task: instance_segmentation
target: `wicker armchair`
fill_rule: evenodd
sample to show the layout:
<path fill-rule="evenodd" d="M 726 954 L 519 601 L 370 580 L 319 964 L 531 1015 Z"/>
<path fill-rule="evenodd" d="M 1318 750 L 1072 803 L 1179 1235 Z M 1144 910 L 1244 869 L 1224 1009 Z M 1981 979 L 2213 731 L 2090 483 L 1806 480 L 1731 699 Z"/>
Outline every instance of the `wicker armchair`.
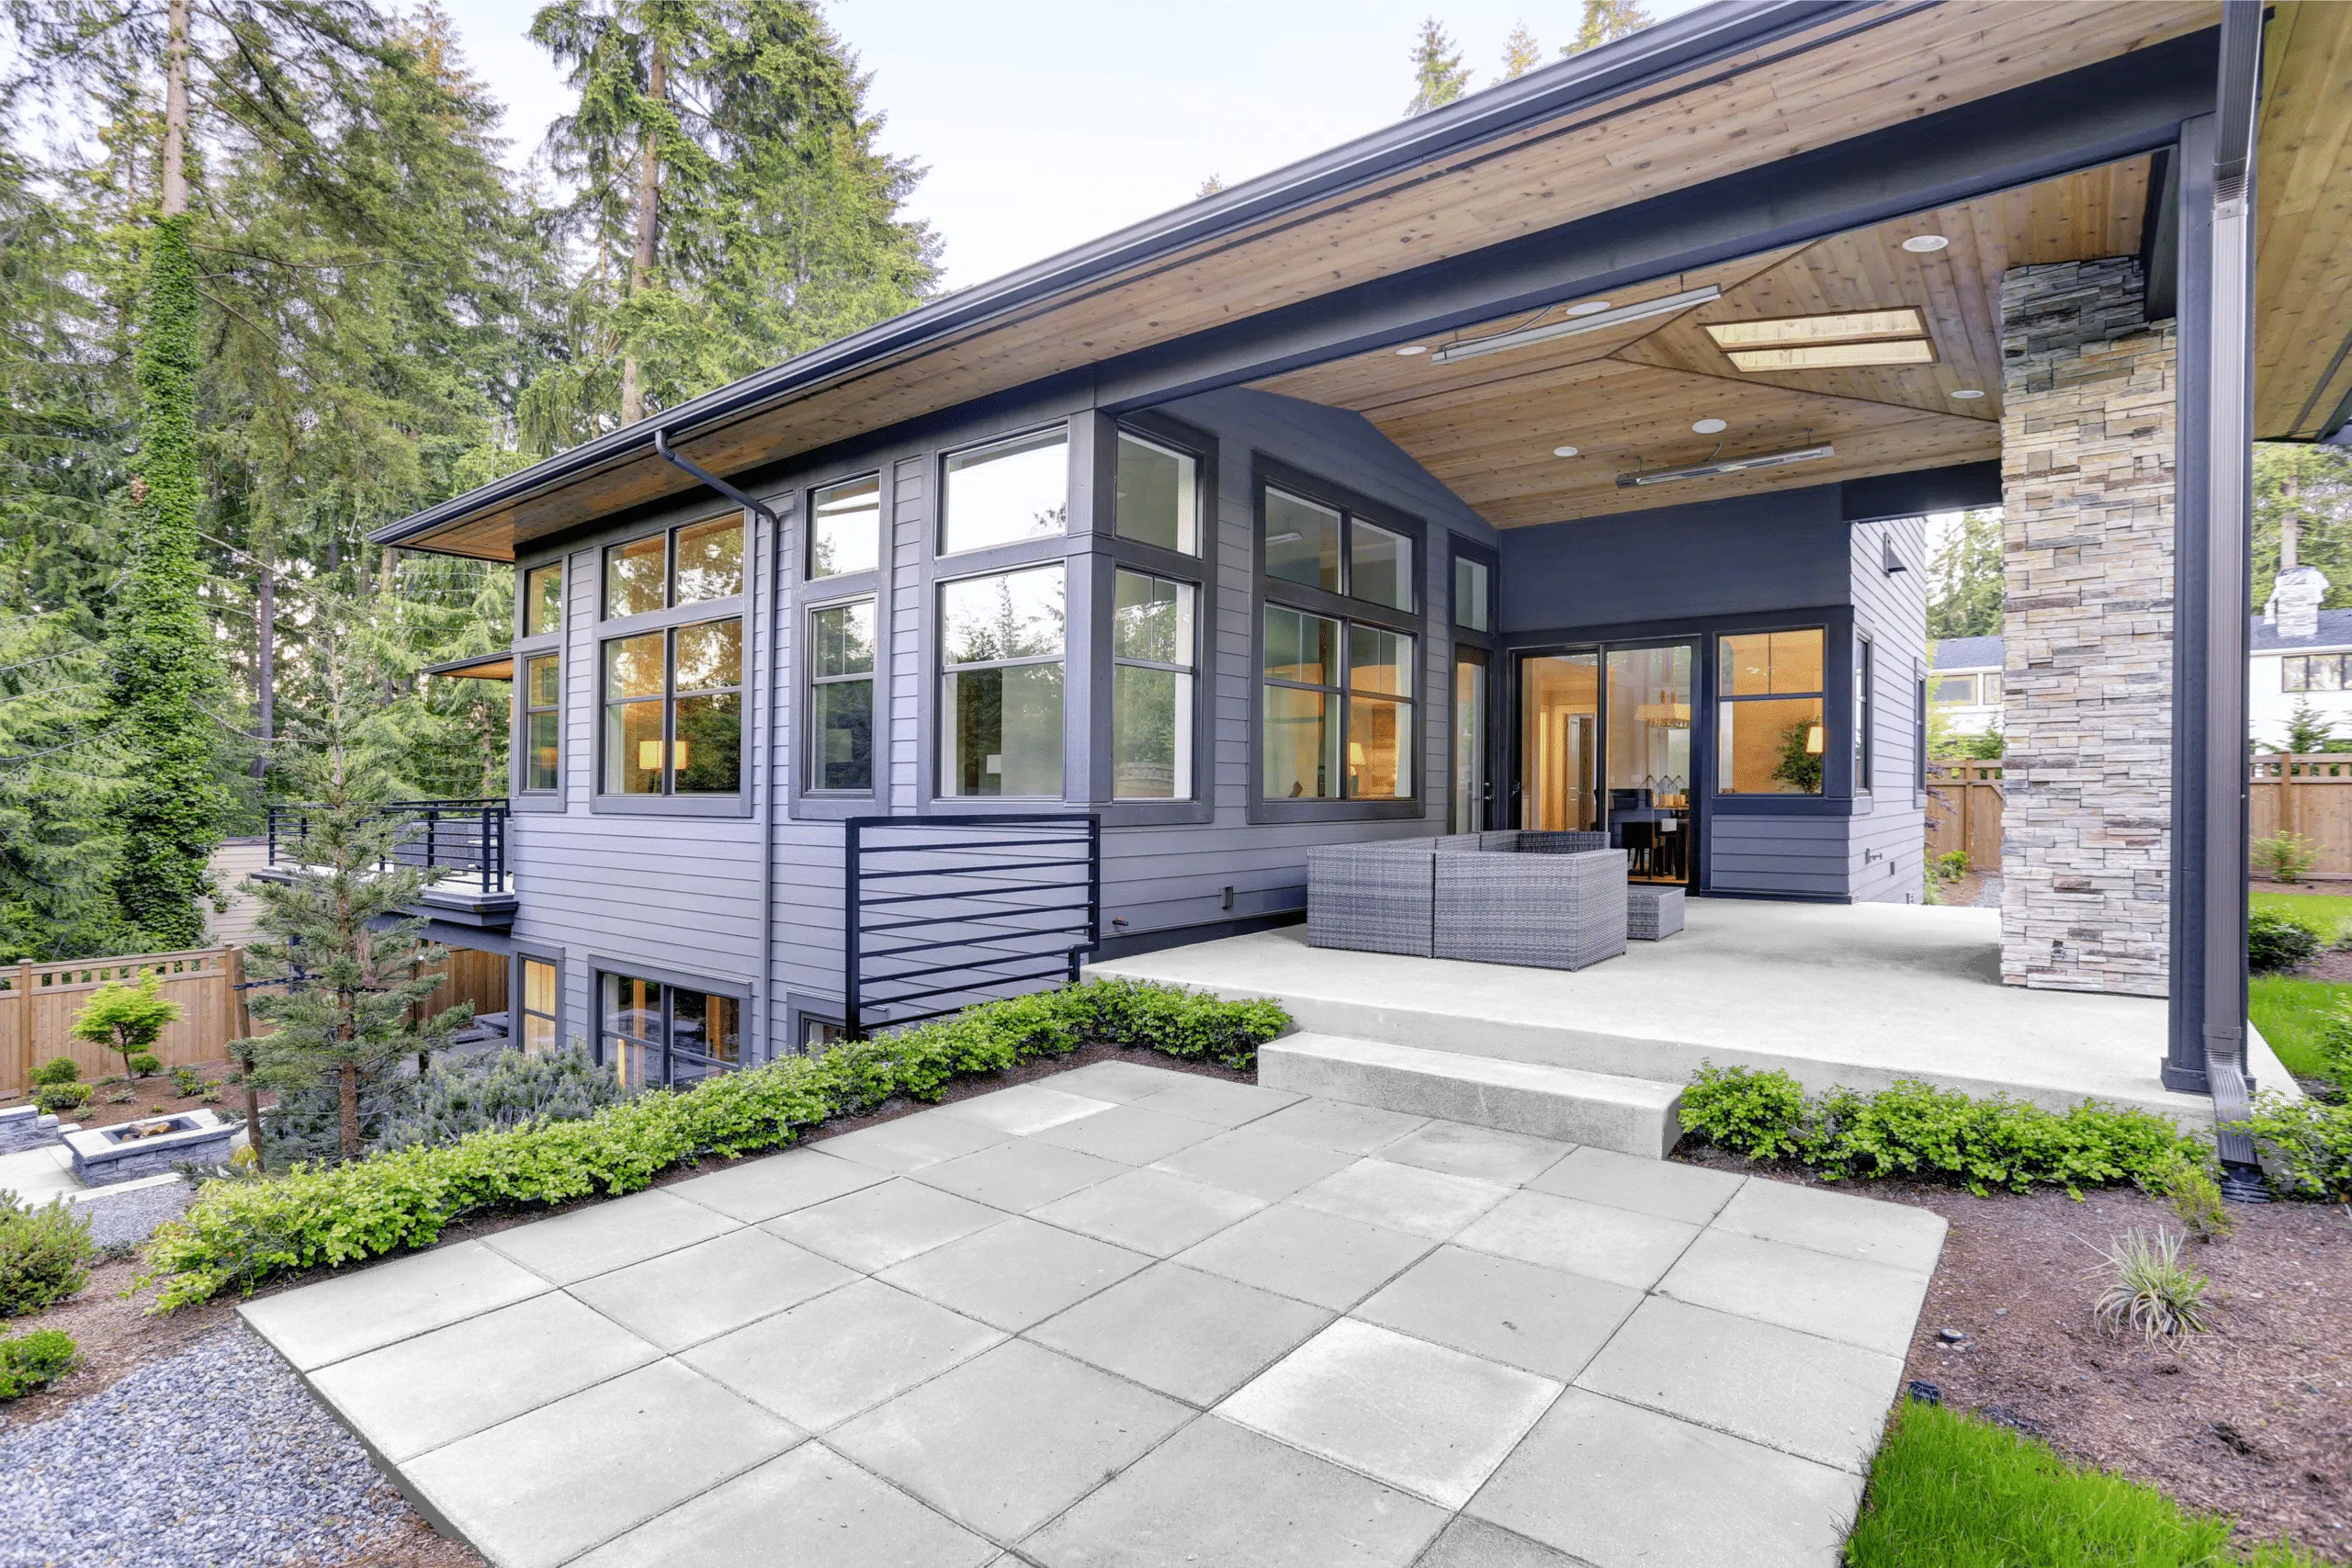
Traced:
<path fill-rule="evenodd" d="M 1421 956 L 1431 955 L 1433 923 L 1433 868 L 1438 842 L 1430 839 L 1312 848 L 1307 852 L 1307 940 L 1313 946 Z"/>
<path fill-rule="evenodd" d="M 1600 848 L 1564 852 L 1549 851 L 1439 854 L 1434 857 L 1434 911 L 1431 953 L 1435 957 L 1572 970 L 1625 953 L 1629 932 L 1625 852 Z"/>

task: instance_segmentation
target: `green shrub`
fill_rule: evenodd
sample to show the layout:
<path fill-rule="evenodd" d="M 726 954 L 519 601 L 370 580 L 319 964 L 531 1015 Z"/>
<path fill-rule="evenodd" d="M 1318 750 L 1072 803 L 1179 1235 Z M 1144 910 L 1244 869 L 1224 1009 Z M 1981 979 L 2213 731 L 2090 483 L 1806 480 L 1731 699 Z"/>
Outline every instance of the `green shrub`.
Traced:
<path fill-rule="evenodd" d="M 2193 1237 L 2209 1242 L 2231 1235 L 2235 1227 L 2234 1218 L 2225 1203 L 2212 1161 L 2191 1157 L 2183 1151 L 2164 1158 L 2139 1179 L 2143 1189 L 2169 1206 Z"/>
<path fill-rule="evenodd" d="M 33 1099 L 37 1109 L 43 1113 L 57 1113 L 75 1110 L 88 1103 L 94 1094 L 89 1086 L 74 1083 L 51 1083 L 35 1089 Z"/>
<path fill-rule="evenodd" d="M 2254 840 L 2251 847 L 2254 864 L 2274 880 L 2286 884 L 2294 884 L 2315 867 L 2319 859 L 2319 847 L 2315 841 L 2291 832 L 2280 833 Z"/>
<path fill-rule="evenodd" d="M 58 1330 L 37 1330 L 0 1340 L 0 1402 L 13 1400 L 36 1390 L 70 1371 L 77 1359 L 77 1346 L 69 1336 Z"/>
<path fill-rule="evenodd" d="M 2331 1104 L 2310 1099 L 2289 1100 L 2272 1090 L 2257 1094 L 2253 1113 L 2240 1124 L 2272 1155 L 2271 1184 L 2293 1196 L 2335 1202 L 2352 1202 L 2352 1103 Z"/>
<path fill-rule="evenodd" d="M 2320 1072 L 2340 1090 L 2352 1095 L 2352 1003 L 2339 1000 L 2319 1026 L 2314 1050 Z"/>
<path fill-rule="evenodd" d="M 86 1220 L 76 1216 L 62 1196 L 39 1208 L 21 1206 L 13 1191 L 0 1188 L 0 1318 L 20 1315 L 67 1299 L 82 1289 L 87 1279 L 87 1268 L 97 1253 Z"/>
<path fill-rule="evenodd" d="M 2188 1333 L 2203 1333 L 2211 1326 L 2211 1308 L 2205 1299 L 2207 1278 L 2186 1264 L 2180 1257 L 2181 1238 L 2177 1233 L 2161 1229 L 2153 1239 L 2137 1228 L 2130 1229 L 2104 1255 L 2099 1271 L 2108 1280 L 2092 1310 L 2099 1325 L 2117 1334 L 2134 1328 L 2149 1340 Z"/>
<path fill-rule="evenodd" d="M 29 1075 L 30 1082 L 37 1086 L 48 1086 L 72 1084 L 78 1081 L 80 1075 L 78 1064 L 70 1056 L 55 1056 L 35 1067 Z"/>
<path fill-rule="evenodd" d="M 1804 1092 L 1793 1077 L 1780 1071 L 1760 1072 L 1742 1066 L 1720 1068 L 1705 1063 L 1684 1092 L 1678 1112 L 1684 1131 L 1749 1158 L 1767 1160 L 1794 1156 L 1803 1146 L 1810 1117 Z"/>
<path fill-rule="evenodd" d="M 150 1053 L 136 1053 L 128 1057 L 127 1064 L 130 1076 L 137 1077 L 154 1076 L 164 1070 L 161 1059 Z"/>
<path fill-rule="evenodd" d="M 162 1280 L 154 1311 L 167 1311 L 254 1287 L 280 1274 L 349 1263 L 435 1242 L 450 1224 L 470 1212 L 638 1191 L 666 1168 L 709 1154 L 729 1157 L 785 1145 L 830 1117 L 867 1112 L 896 1095 L 932 1100 L 947 1081 L 1070 1051 L 1091 1041 L 1128 1043 L 1121 1029 L 1146 1031 L 1149 1048 L 1246 1060 L 1290 1022 L 1278 1007 L 1108 981 L 979 1005 L 950 1019 L 718 1076 L 685 1090 L 651 1090 L 574 1121 L 546 1120 L 470 1134 L 451 1144 L 419 1144 L 343 1165 L 308 1166 L 266 1179 L 208 1180 L 184 1216 L 158 1229 L 148 1247 L 149 1281 Z"/>
<path fill-rule="evenodd" d="M 191 1098 L 201 1094 L 209 1085 L 200 1071 L 190 1066 L 178 1066 L 170 1069 L 176 1094 L 184 1098 Z"/>
<path fill-rule="evenodd" d="M 2248 917 L 2247 945 L 2249 968 L 2257 973 L 2281 972 L 2300 968 L 2316 957 L 2322 945 L 2318 934 L 2301 923 L 2287 916 L 2267 910 L 2256 910 Z"/>

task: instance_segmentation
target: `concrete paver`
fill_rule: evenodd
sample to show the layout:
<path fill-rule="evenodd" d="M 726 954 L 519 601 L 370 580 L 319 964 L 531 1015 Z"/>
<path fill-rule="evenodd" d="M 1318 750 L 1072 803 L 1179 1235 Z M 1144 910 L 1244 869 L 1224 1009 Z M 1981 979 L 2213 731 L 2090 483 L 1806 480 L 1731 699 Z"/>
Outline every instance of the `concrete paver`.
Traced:
<path fill-rule="evenodd" d="M 1530 1184 L 1575 1148 L 1545 1138 L 1450 1121 L 1432 1121 L 1379 1150 L 1381 1159 L 1510 1185 Z"/>
<path fill-rule="evenodd" d="M 240 1315 L 299 1371 L 305 1371 L 513 1303 L 552 1289 L 547 1280 L 477 1241 L 465 1241 L 240 1305 Z"/>
<path fill-rule="evenodd" d="M 728 1168 L 669 1186 L 663 1190 L 746 1224 L 756 1224 L 885 1180 L 888 1172 L 814 1148 L 803 1148 L 739 1163 Z"/>
<path fill-rule="evenodd" d="M 1588 1146 L 1578 1148 L 1525 1185 L 1535 1190 L 1633 1211 L 1692 1224 L 1707 1224 L 1743 1184 L 1744 1178 L 1728 1173 L 1641 1157 Z"/>
<path fill-rule="evenodd" d="M 1177 1253 L 1265 1206 L 1262 1200 L 1168 1172 L 1138 1168 L 1035 1210 L 1037 1219 L 1162 1258 Z"/>
<path fill-rule="evenodd" d="M 1548 1547 L 1465 1514 L 1457 1515 L 1415 1568 L 1589 1568 Z"/>
<path fill-rule="evenodd" d="M 1174 1263 L 1159 1263 L 1037 1325 L 1026 1337 L 1197 1405 L 1211 1405 L 1332 1320 L 1332 1312 Z"/>
<path fill-rule="evenodd" d="M 1658 1283 L 1658 1293 L 1684 1302 L 1739 1314 L 1901 1358 L 1905 1352 L 1926 1294 L 1927 1278 L 1900 1269 L 1721 1230 L 1703 1232 Z"/>
<path fill-rule="evenodd" d="M 1294 1194 L 1289 1201 L 1303 1206 L 1407 1231 L 1436 1240 L 1446 1240 L 1510 1195 L 1510 1188 L 1487 1180 L 1366 1157 Z"/>
<path fill-rule="evenodd" d="M 1217 1135 L 1221 1129 L 1215 1124 L 1133 1105 L 1122 1104 L 1053 1127 L 1036 1135 L 1038 1141 L 1134 1166 L 1145 1166 Z"/>
<path fill-rule="evenodd" d="M 1134 1102 L 1159 1111 L 1230 1127 L 1255 1121 L 1298 1101 L 1303 1097 L 1283 1091 L 1193 1075 L 1176 1075 L 1181 1081 Z"/>
<path fill-rule="evenodd" d="M 1351 1306 L 1429 1250 L 1432 1244 L 1425 1237 L 1283 1202 L 1268 1207 L 1178 1256 L 1179 1262 L 1337 1311 Z"/>
<path fill-rule="evenodd" d="M 1949 1226 L 1942 1217 L 1930 1211 L 1790 1183 L 1749 1182 L 1724 1205 L 1716 1224 L 1722 1229 L 1908 1269 L 1924 1276 L 1932 1272 Z"/>
<path fill-rule="evenodd" d="M 1574 1378 L 1639 1304 L 1644 1294 L 1636 1289 L 1448 1245 L 1429 1255 L 1354 1310 L 1353 1316 L 1498 1362 L 1564 1381 Z"/>
<path fill-rule="evenodd" d="M 1459 1234 L 1459 1245 L 1645 1290 L 1661 1277 L 1699 1233 L 1696 1225 L 1577 1200 L 1521 1190 Z"/>
<path fill-rule="evenodd" d="M 1112 1161 L 1029 1139 L 1023 1139 L 918 1169 L 910 1179 L 1013 1213 L 1024 1212 L 1120 1174 L 1127 1168 Z"/>
<path fill-rule="evenodd" d="M 1353 1162 L 1354 1156 L 1243 1126 L 1152 1162 L 1154 1168 L 1220 1185 L 1270 1201 L 1279 1201 Z"/>
<path fill-rule="evenodd" d="M 1270 1114 L 1258 1123 L 1256 1130 L 1358 1156 L 1366 1155 L 1403 1138 L 1428 1124 L 1427 1119 L 1379 1108 L 1326 1100 L 1306 1100 Z"/>
<path fill-rule="evenodd" d="M 911 1179 L 897 1179 L 778 1217 L 762 1227 L 773 1235 L 858 1270 L 876 1271 L 993 1224 L 1003 1217 L 1003 1212 Z"/>
<path fill-rule="evenodd" d="M 1109 1060 L 1093 1063 L 1054 1077 L 1053 1085 L 1068 1092 L 1129 1104 L 1172 1087 L 1182 1069 L 1159 1064 L 1165 1058 L 1129 1061 Z"/>
<path fill-rule="evenodd" d="M 664 1350 L 674 1351 L 729 1331 L 855 1280 L 856 1271 L 756 1228 L 746 1228 L 570 1286 L 568 1293 Z"/>
<path fill-rule="evenodd" d="M 1150 1264 L 1148 1256 L 1026 1218 L 1010 1217 L 996 1225 L 886 1270 L 878 1278 L 883 1281 L 1009 1332 L 1025 1328 Z"/>
<path fill-rule="evenodd" d="M 1004 1337 L 987 1325 L 874 1280 L 862 1280 L 685 1352 L 679 1359 L 686 1365 L 808 1431 L 822 1431 L 989 1348 Z"/>
<path fill-rule="evenodd" d="M 970 1120 L 948 1116 L 935 1110 L 902 1117 L 867 1128 L 827 1137 L 816 1146 L 817 1151 L 895 1174 L 903 1174 L 1003 1143 L 1011 1135 Z"/>
<path fill-rule="evenodd" d="M 566 1284 L 684 1247 L 737 1228 L 738 1221 L 659 1189 L 577 1209 L 560 1216 L 503 1231 L 485 1238 L 488 1247 L 557 1284 Z"/>
<path fill-rule="evenodd" d="M 963 1100 L 939 1108 L 942 1114 L 979 1123 L 1009 1134 L 1030 1134 L 1109 1109 L 1114 1102 L 1041 1084 L 1027 1084 Z"/>

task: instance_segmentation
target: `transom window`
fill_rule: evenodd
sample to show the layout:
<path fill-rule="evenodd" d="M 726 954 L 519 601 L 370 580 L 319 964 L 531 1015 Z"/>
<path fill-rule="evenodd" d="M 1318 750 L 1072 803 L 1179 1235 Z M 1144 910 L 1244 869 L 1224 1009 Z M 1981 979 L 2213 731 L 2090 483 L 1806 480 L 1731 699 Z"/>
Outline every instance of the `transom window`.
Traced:
<path fill-rule="evenodd" d="M 1199 554 L 1198 459 L 1193 456 L 1122 430 L 1118 435 L 1114 529 L 1117 536 L 1185 555 Z"/>
<path fill-rule="evenodd" d="M 1457 554 L 1453 559 L 1453 620 L 1455 626 L 1483 634 L 1491 630 L 1490 591 L 1490 572 L 1486 561 Z"/>
<path fill-rule="evenodd" d="M 563 563 L 554 562 L 530 569 L 525 574 L 523 591 L 523 636 L 530 637 L 560 630 L 562 621 Z"/>
<path fill-rule="evenodd" d="M 606 547 L 605 551 L 602 615 L 609 620 L 740 595 L 743 585 L 743 524 L 739 514 L 699 522 Z"/>
<path fill-rule="evenodd" d="M 876 475 L 816 490 L 810 508 L 808 578 L 815 579 L 876 570 L 880 556 L 880 483 Z"/>
<path fill-rule="evenodd" d="M 1058 561 L 1049 566 L 949 581 L 939 586 L 941 797 L 1059 796 L 1063 794 L 1063 705 L 1066 618 L 1064 567 Z"/>
<path fill-rule="evenodd" d="M 811 744 L 805 789 L 867 794 L 872 790 L 874 681 L 876 662 L 876 601 L 868 598 L 811 610 L 809 626 L 809 706 Z"/>
<path fill-rule="evenodd" d="M 524 705 L 524 732 L 525 756 L 522 786 L 526 792 L 553 792 L 560 784 L 561 683 L 560 660 L 556 654 L 531 656 L 525 660 Z"/>
<path fill-rule="evenodd" d="M 1123 569 L 1116 570 L 1113 626 L 1114 707 L 1113 796 L 1117 799 L 1187 800 L 1193 795 L 1194 585 Z"/>
<path fill-rule="evenodd" d="M 690 1084 L 741 1066 L 741 1004 L 737 998 L 619 974 L 600 974 L 600 1061 L 626 1090 Z"/>
<path fill-rule="evenodd" d="M 1404 535 L 1338 509 L 1270 487 L 1264 491 L 1266 576 L 1400 611 L 1414 610 L 1413 541 Z"/>
<path fill-rule="evenodd" d="M 1718 728 L 1718 790 L 1724 794 L 1822 794 L 1826 754 L 1824 627 L 1725 636 L 1719 637 Z"/>
<path fill-rule="evenodd" d="M 2352 689 L 2352 655 L 2336 654 L 2287 656 L 2281 660 L 2282 690 L 2292 692 L 2332 692 Z"/>
<path fill-rule="evenodd" d="M 741 621 L 732 618 L 687 625 L 608 640 L 604 645 L 604 720 L 599 789 L 608 795 L 637 795 L 733 794 L 741 788 Z"/>
<path fill-rule="evenodd" d="M 1067 531 L 1069 465 L 1067 431 L 1058 428 L 949 455 L 944 461 L 944 491 L 940 550 L 944 554 L 997 547 L 1062 535 Z"/>

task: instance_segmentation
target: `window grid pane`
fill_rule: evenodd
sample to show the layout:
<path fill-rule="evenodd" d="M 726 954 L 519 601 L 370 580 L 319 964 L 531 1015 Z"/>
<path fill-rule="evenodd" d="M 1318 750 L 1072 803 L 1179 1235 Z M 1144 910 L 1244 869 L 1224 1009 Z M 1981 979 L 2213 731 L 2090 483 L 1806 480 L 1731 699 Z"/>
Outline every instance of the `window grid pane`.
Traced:
<path fill-rule="evenodd" d="M 666 608 L 667 535 L 656 535 L 608 547 L 605 557 L 604 615 L 606 618 L 618 618 Z"/>
<path fill-rule="evenodd" d="M 941 660 L 940 794 L 943 798 L 1063 795 L 1064 567 L 1057 565 L 944 583 L 940 588 Z"/>
<path fill-rule="evenodd" d="M 809 703 L 811 746 L 805 787 L 818 791 L 871 792 L 872 784 L 872 732 L 876 603 L 871 599 L 819 609 L 811 614 Z"/>
<path fill-rule="evenodd" d="M 1456 625 L 1474 631 L 1489 631 L 1489 572 L 1486 562 L 1458 555 L 1454 560 L 1454 620 Z"/>
<path fill-rule="evenodd" d="M 1121 569 L 1115 574 L 1114 622 L 1114 682 L 1113 798 L 1193 799 L 1193 681 L 1190 672 L 1194 659 L 1193 586 Z"/>
<path fill-rule="evenodd" d="M 1066 431 L 1056 430 L 950 457 L 945 461 L 944 507 L 940 549 L 943 554 L 995 547 L 1061 534 L 1067 531 L 1068 457 Z"/>
<path fill-rule="evenodd" d="M 673 605 L 682 605 L 735 596 L 742 592 L 744 532 L 741 515 L 707 521 L 679 529 L 676 534 L 676 559 Z"/>
<path fill-rule="evenodd" d="M 560 630 L 561 624 L 563 566 L 559 562 L 532 569 L 526 574 L 524 598 L 524 635 L 527 637 Z"/>
<path fill-rule="evenodd" d="M 1192 456 L 1124 432 L 1119 435 L 1114 502 L 1114 532 L 1120 536 L 1187 555 L 1198 554 L 1198 460 Z"/>
<path fill-rule="evenodd" d="M 1411 541 L 1404 536 L 1351 516 L 1349 523 L 1350 559 L 1348 595 L 1390 608 L 1410 611 L 1415 605 L 1415 596 L 1411 575 L 1413 554 Z"/>
<path fill-rule="evenodd" d="M 1340 570 L 1340 513 L 1271 488 L 1264 491 L 1265 535 L 1265 573 L 1268 577 L 1337 592 L 1342 592 Z"/>
<path fill-rule="evenodd" d="M 823 488 L 815 492 L 811 504 L 810 557 L 807 573 L 812 579 L 876 570 L 878 566 L 880 536 L 879 476 Z"/>

